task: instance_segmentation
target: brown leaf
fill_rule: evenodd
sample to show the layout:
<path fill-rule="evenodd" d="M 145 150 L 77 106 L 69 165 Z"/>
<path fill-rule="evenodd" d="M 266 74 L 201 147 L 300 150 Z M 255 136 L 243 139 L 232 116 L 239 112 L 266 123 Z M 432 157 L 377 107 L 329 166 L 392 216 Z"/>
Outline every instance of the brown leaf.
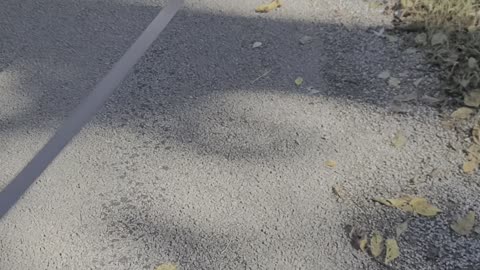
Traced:
<path fill-rule="evenodd" d="M 351 243 L 354 248 L 358 250 L 365 251 L 368 243 L 367 236 L 364 230 L 356 228 L 352 228 L 349 235 L 351 239 Z"/>
<path fill-rule="evenodd" d="M 260 13 L 266 13 L 271 11 L 282 6 L 282 4 L 280 0 L 275 0 L 268 4 L 264 4 L 259 6 L 255 9 L 255 12 Z"/>

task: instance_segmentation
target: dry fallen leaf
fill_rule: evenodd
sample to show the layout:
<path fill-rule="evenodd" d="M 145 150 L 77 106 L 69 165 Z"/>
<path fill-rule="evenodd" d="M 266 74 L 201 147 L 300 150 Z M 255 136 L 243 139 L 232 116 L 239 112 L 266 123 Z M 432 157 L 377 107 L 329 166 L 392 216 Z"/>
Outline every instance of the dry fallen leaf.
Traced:
<path fill-rule="evenodd" d="M 333 193 L 340 198 L 344 198 L 346 196 L 346 192 L 343 186 L 339 184 L 338 184 L 332 187 L 332 189 Z"/>
<path fill-rule="evenodd" d="M 370 251 L 373 257 L 377 257 L 380 256 L 383 250 L 383 245 L 382 247 L 383 241 L 383 237 L 380 232 L 376 231 L 374 231 L 370 240 Z"/>
<path fill-rule="evenodd" d="M 359 247 L 362 252 L 365 252 L 366 251 L 368 242 L 367 238 L 364 238 L 360 240 L 359 243 Z"/>
<path fill-rule="evenodd" d="M 332 160 L 328 160 L 327 162 L 326 160 L 326 166 L 331 167 L 329 168 L 333 168 L 337 166 L 337 165 L 336 161 Z"/>
<path fill-rule="evenodd" d="M 429 203 L 428 202 L 425 198 L 414 198 L 410 201 L 410 205 L 412 206 L 414 212 L 420 215 L 428 217 L 433 217 L 437 215 L 437 214 L 441 212 L 441 210 L 434 206 Z"/>
<path fill-rule="evenodd" d="M 458 219 L 455 223 L 451 224 L 451 227 L 457 234 L 462 235 L 469 235 L 472 231 L 474 226 L 475 220 L 475 212 L 471 211 L 469 211 L 465 216 Z"/>
<path fill-rule="evenodd" d="M 472 144 L 467 150 L 469 158 L 470 159 L 475 159 L 480 160 L 480 144 Z"/>
<path fill-rule="evenodd" d="M 475 125 L 472 130 L 472 138 L 474 142 L 478 145 L 480 145 L 480 119 Z"/>
<path fill-rule="evenodd" d="M 357 228 L 352 228 L 350 232 L 351 243 L 353 247 L 364 252 L 366 251 L 367 244 L 368 242 L 366 234 L 364 231 L 364 230 Z"/>
<path fill-rule="evenodd" d="M 463 168 L 464 173 L 468 174 L 472 174 L 477 170 L 479 166 L 479 162 L 476 158 L 472 158 L 472 159 L 465 162 L 464 161 Z"/>
<path fill-rule="evenodd" d="M 401 235 L 407 231 L 408 227 L 408 220 L 404 222 L 397 225 L 396 228 L 396 234 L 397 238 L 400 238 Z"/>
<path fill-rule="evenodd" d="M 400 256 L 400 253 L 398 245 L 396 240 L 394 239 L 387 239 L 386 242 L 386 249 L 385 264 L 387 264 L 391 262 Z"/>
<path fill-rule="evenodd" d="M 372 199 L 375 201 L 385 205 L 388 206 L 400 209 L 407 212 L 412 212 L 413 210 L 409 203 L 412 199 L 411 197 L 405 196 L 397 199 L 384 199 L 378 198 Z"/>
<path fill-rule="evenodd" d="M 304 81 L 302 77 L 297 77 L 294 82 L 295 82 L 296 86 L 298 86 L 302 85 L 303 81 Z"/>
<path fill-rule="evenodd" d="M 259 6 L 255 9 L 255 12 L 260 13 L 266 13 L 271 11 L 282 6 L 282 4 L 280 0 L 275 0 L 268 4 L 264 4 Z"/>
<path fill-rule="evenodd" d="M 404 132 L 398 131 L 400 132 L 397 132 L 391 142 L 394 147 L 397 148 L 401 148 L 405 146 L 407 142 L 407 139 L 403 133 Z"/>
<path fill-rule="evenodd" d="M 404 196 L 396 199 L 374 199 L 374 201 L 381 203 L 385 205 L 400 209 L 406 212 L 414 212 L 420 215 L 428 217 L 432 217 L 436 215 L 441 212 L 441 210 L 430 204 L 428 202 L 425 198 Z"/>
<path fill-rule="evenodd" d="M 468 119 L 474 112 L 474 110 L 470 108 L 464 107 L 462 107 L 458 109 L 451 114 L 451 117 L 458 119 Z"/>
<path fill-rule="evenodd" d="M 166 263 L 167 264 L 162 264 L 158 266 L 158 267 L 154 269 L 156 270 L 177 270 L 177 268 L 176 264 Z"/>
<path fill-rule="evenodd" d="M 475 107 L 479 107 L 480 105 L 480 89 L 477 89 L 464 94 L 464 104 L 467 106 Z"/>

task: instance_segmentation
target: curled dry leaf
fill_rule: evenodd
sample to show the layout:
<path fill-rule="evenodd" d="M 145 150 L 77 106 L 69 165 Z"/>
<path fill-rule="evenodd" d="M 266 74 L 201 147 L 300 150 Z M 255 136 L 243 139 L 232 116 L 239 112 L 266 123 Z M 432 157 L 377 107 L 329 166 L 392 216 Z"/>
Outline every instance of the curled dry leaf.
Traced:
<path fill-rule="evenodd" d="M 397 241 L 394 239 L 387 239 L 386 242 L 386 249 L 385 264 L 387 264 L 393 261 L 400 256 L 400 252 Z"/>
<path fill-rule="evenodd" d="M 336 161 L 332 160 L 328 160 L 327 162 L 326 160 L 326 166 L 327 166 L 331 168 L 335 168 L 337 165 Z"/>
<path fill-rule="evenodd" d="M 396 148 L 401 148 L 405 146 L 407 142 L 407 139 L 403 133 L 404 132 L 398 131 L 400 132 L 397 132 L 392 140 L 392 145 Z"/>
<path fill-rule="evenodd" d="M 480 145 L 480 119 L 475 125 L 472 130 L 472 138 L 474 142 L 478 145 Z"/>
<path fill-rule="evenodd" d="M 255 9 L 255 12 L 260 13 L 266 13 L 271 11 L 282 6 L 282 4 L 280 0 L 275 0 L 268 4 L 264 4 L 259 6 Z"/>
<path fill-rule="evenodd" d="M 471 211 L 469 211 L 465 216 L 458 219 L 455 223 L 451 224 L 451 227 L 457 234 L 462 235 L 469 235 L 472 231 L 474 226 L 475 220 L 475 212 Z"/>
<path fill-rule="evenodd" d="M 333 193 L 340 198 L 344 198 L 346 196 L 346 192 L 343 186 L 339 184 L 338 184 L 332 187 L 332 189 Z"/>
<path fill-rule="evenodd" d="M 451 115 L 451 117 L 458 119 L 468 119 L 474 112 L 474 110 L 470 108 L 464 107 L 462 107 L 454 111 Z"/>
<path fill-rule="evenodd" d="M 177 270 L 177 268 L 176 264 L 168 263 L 167 263 L 159 265 L 156 269 L 155 267 L 155 270 Z"/>
<path fill-rule="evenodd" d="M 383 237 L 381 233 L 377 231 L 374 231 L 370 240 L 370 251 L 373 257 L 377 257 L 380 256 L 383 250 Z"/>
<path fill-rule="evenodd" d="M 361 229 L 356 228 L 352 228 L 350 232 L 350 237 L 352 246 L 356 249 L 365 252 L 367 247 L 368 242 L 366 233 Z"/>
<path fill-rule="evenodd" d="M 302 85 L 304 80 L 303 79 L 302 77 L 297 77 L 294 82 L 295 82 L 295 83 L 297 87 Z"/>

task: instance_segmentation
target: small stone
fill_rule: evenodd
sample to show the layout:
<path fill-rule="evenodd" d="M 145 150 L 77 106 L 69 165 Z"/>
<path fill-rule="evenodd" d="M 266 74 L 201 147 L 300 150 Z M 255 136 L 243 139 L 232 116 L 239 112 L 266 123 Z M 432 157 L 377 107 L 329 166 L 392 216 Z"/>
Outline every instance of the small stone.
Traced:
<path fill-rule="evenodd" d="M 306 35 L 304 36 L 299 39 L 299 43 L 303 45 L 305 45 L 311 43 L 313 40 L 314 39 L 310 36 Z"/>
<path fill-rule="evenodd" d="M 404 52 L 404 53 L 409 54 L 413 54 L 417 53 L 417 50 L 415 48 L 409 47 L 411 48 L 407 48 Z"/>
<path fill-rule="evenodd" d="M 401 82 L 398 78 L 392 77 L 390 77 L 388 81 L 389 86 L 397 88 L 400 86 L 400 82 Z"/>
<path fill-rule="evenodd" d="M 252 48 L 257 48 L 262 46 L 263 45 L 262 42 L 257 42 L 259 41 L 255 42 L 254 42 L 252 46 Z"/>

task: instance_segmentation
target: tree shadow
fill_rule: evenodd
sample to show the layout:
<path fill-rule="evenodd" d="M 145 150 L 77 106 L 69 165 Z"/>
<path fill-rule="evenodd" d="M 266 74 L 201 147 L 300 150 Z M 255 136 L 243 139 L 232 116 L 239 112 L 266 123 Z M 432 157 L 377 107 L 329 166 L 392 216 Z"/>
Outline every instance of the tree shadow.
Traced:
<path fill-rule="evenodd" d="M 179 12 L 121 87 L 114 95 L 104 111 L 96 119 L 93 124 L 115 128 L 127 126 L 133 132 L 140 134 L 155 133 L 160 142 L 170 138 L 200 153 L 211 155 L 221 155 L 227 158 L 266 158 L 278 149 L 302 151 L 295 137 L 301 127 L 284 121 L 268 122 L 261 116 L 268 111 L 255 111 L 260 99 L 270 98 L 272 108 L 277 102 L 287 107 L 296 102 L 283 102 L 279 97 L 289 97 L 302 106 L 318 106 L 319 101 L 328 99 L 363 106 L 385 109 L 394 95 L 412 90 L 411 82 L 416 78 L 407 74 L 401 90 L 388 87 L 385 81 L 377 78 L 378 73 L 388 68 L 393 74 L 403 72 L 418 60 L 418 55 L 404 55 L 393 45 L 362 28 L 347 29 L 344 25 L 311 23 L 289 20 L 273 20 L 259 16 L 251 18 L 205 13 L 185 9 Z M 9 96 L 21 96 L 24 101 L 3 113 L 0 122 L 2 136 L 33 132 L 57 125 L 93 87 L 155 15 L 160 8 L 105 2 L 85 1 L 81 3 L 52 1 L 20 3 L 10 1 L 8 13 L 18 15 L 10 21 L 6 15 L 6 39 L 11 48 L 15 48 L 15 58 L 4 71 L 18 78 L 16 83 L 7 89 Z M 301 46 L 298 39 L 305 35 L 313 37 L 310 43 Z M 298 88 L 293 82 L 298 75 L 304 78 L 304 84 Z M 251 48 L 254 41 L 262 42 L 261 48 Z M 19 23 L 26 17 L 37 24 Z M 58 11 L 54 17 L 45 15 L 52 10 Z M 135 16 L 136 20 L 124 20 L 129 16 Z"/>

